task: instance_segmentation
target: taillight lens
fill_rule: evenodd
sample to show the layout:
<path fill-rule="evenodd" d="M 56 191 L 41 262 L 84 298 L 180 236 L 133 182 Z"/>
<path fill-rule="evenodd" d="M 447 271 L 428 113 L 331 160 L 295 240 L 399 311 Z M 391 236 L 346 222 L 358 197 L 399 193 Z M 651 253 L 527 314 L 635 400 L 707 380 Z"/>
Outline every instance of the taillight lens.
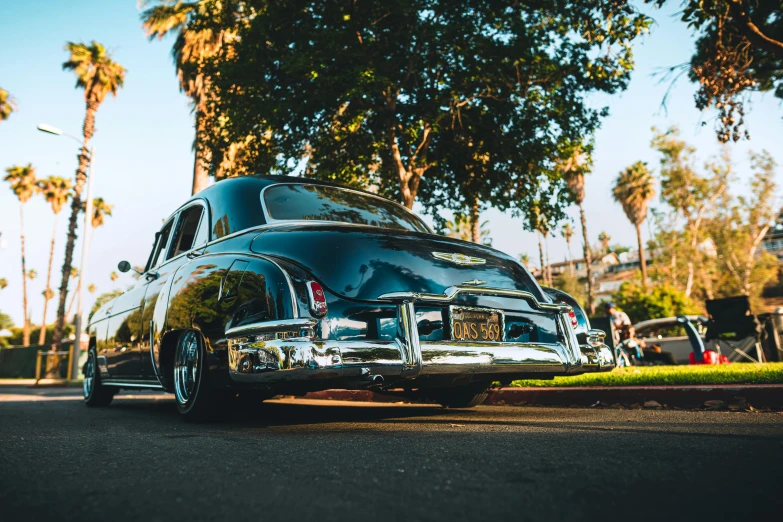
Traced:
<path fill-rule="evenodd" d="M 325 316 L 327 312 L 327 304 L 324 291 L 322 287 L 318 282 L 310 281 L 307 285 L 310 309 L 311 313 L 317 317 Z"/>
<path fill-rule="evenodd" d="M 572 327 L 575 329 L 578 327 L 578 321 L 575 312 L 571 309 L 568 313 L 568 315 L 570 319 Z"/>

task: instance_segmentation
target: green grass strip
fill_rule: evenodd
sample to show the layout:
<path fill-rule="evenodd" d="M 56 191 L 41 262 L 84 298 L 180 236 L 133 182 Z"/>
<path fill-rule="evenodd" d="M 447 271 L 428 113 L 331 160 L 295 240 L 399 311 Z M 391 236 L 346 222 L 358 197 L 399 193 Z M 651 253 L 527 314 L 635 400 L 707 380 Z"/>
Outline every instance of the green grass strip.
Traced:
<path fill-rule="evenodd" d="M 755 364 L 736 363 L 725 365 L 698 365 L 637 367 L 618 368 L 611 372 L 563 377 L 556 377 L 552 380 L 524 380 L 514 381 L 510 386 L 521 387 L 564 387 L 587 386 L 628 386 L 651 385 L 706 385 L 729 384 L 783 384 L 783 363 L 773 363 Z"/>

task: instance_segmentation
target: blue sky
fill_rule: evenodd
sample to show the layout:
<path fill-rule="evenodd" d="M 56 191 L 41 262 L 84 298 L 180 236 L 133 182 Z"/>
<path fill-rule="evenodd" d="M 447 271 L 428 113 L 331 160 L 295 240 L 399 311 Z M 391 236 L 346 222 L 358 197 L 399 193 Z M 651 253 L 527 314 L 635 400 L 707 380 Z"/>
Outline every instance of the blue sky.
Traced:
<path fill-rule="evenodd" d="M 98 111 L 94 144 L 96 149 L 94 194 L 114 205 L 114 214 L 95 235 L 91 246 L 87 282 L 97 285 L 96 294 L 131 284 L 130 275 L 122 274 L 116 283 L 109 276 L 121 259 L 143 265 L 153 238 L 163 219 L 189 196 L 192 170 L 192 120 L 185 96 L 180 93 L 170 55 L 171 40 L 148 42 L 141 30 L 134 0 L 38 0 L 4 5 L 0 28 L 0 86 L 13 93 L 20 110 L 0 126 L 0 168 L 32 162 L 40 175 L 74 176 L 78 144 L 66 138 L 47 135 L 35 130 L 38 123 L 48 123 L 78 136 L 84 115 L 82 92 L 74 89 L 74 76 L 60 68 L 67 55 L 63 48 L 66 41 L 98 41 L 109 47 L 128 71 L 125 86 L 116 99 L 108 99 Z M 651 76 L 657 70 L 689 60 L 694 42 L 689 30 L 674 17 L 676 1 L 665 10 L 641 7 L 657 21 L 651 33 L 638 42 L 635 50 L 636 68 L 628 90 L 618 95 L 593 97 L 595 106 L 609 105 L 611 113 L 596 136 L 595 167 L 587 182 L 586 210 L 591 241 L 604 229 L 619 243 L 635 245 L 634 229 L 610 196 L 610 186 L 620 169 L 640 159 L 656 169 L 659 159 L 649 147 L 652 126 L 664 128 L 675 124 L 704 160 L 720 152 L 710 122 L 701 127 L 704 117 L 692 106 L 695 86 L 684 80 L 674 86 L 666 114 L 659 106 L 668 86 Z M 0 310 L 10 315 L 18 325 L 22 322 L 18 201 L 4 183 L 0 188 L 0 272 L 10 283 L 0 294 Z M 782 163 L 783 109 L 771 94 L 753 96 L 747 121 L 753 139 L 732 146 L 741 190 L 749 176 L 747 151 L 767 149 Z M 25 206 L 28 269 L 36 269 L 39 277 L 28 286 L 33 323 L 40 322 L 53 214 L 40 197 Z M 514 256 L 524 251 L 537 260 L 536 236 L 523 231 L 521 220 L 490 209 L 482 218 L 489 220 L 495 247 Z M 60 215 L 52 288 L 58 288 L 66 232 L 67 210 Z M 550 260 L 562 260 L 567 247 L 559 236 L 549 240 Z M 54 304 L 50 304 L 49 318 L 54 316 Z M 94 297 L 88 294 L 87 310 Z"/>

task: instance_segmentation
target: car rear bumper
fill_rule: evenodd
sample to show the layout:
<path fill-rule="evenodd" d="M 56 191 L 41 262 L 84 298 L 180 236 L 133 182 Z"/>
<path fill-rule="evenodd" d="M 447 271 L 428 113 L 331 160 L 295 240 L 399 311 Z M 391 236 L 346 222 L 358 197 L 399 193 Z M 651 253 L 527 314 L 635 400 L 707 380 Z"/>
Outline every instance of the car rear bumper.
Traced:
<path fill-rule="evenodd" d="M 530 293 L 510 290 L 451 287 L 442 295 L 429 295 L 398 293 L 380 296 L 397 304 L 398 316 L 398 332 L 395 340 L 318 340 L 315 335 L 317 323 L 315 319 L 295 319 L 257 323 L 233 328 L 227 331 L 230 378 L 236 382 L 258 385 L 300 381 L 304 382 L 328 379 L 353 379 L 371 384 L 434 375 L 450 375 L 454 376 L 520 374 L 565 375 L 612 370 L 615 366 L 614 352 L 604 344 L 605 333 L 599 330 L 590 330 L 585 336 L 586 343 L 580 344 L 568 318 L 569 306 L 560 304 L 540 303 Z M 416 301 L 447 302 L 460 293 L 498 295 L 503 292 L 503 296 L 524 299 L 537 308 L 556 314 L 560 341 L 555 344 L 504 342 L 420 341 L 415 318 Z"/>

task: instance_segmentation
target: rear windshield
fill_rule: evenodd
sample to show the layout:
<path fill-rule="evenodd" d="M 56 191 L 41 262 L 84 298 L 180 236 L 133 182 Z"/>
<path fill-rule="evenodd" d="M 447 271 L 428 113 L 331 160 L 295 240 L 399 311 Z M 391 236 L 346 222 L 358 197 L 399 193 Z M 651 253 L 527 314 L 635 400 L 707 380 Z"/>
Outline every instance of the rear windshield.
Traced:
<path fill-rule="evenodd" d="M 309 220 L 361 224 L 393 229 L 428 232 L 426 226 L 413 214 L 402 207 L 382 198 L 334 187 L 300 184 L 283 184 L 269 187 L 264 193 L 264 200 L 268 216 L 274 220 Z"/>

